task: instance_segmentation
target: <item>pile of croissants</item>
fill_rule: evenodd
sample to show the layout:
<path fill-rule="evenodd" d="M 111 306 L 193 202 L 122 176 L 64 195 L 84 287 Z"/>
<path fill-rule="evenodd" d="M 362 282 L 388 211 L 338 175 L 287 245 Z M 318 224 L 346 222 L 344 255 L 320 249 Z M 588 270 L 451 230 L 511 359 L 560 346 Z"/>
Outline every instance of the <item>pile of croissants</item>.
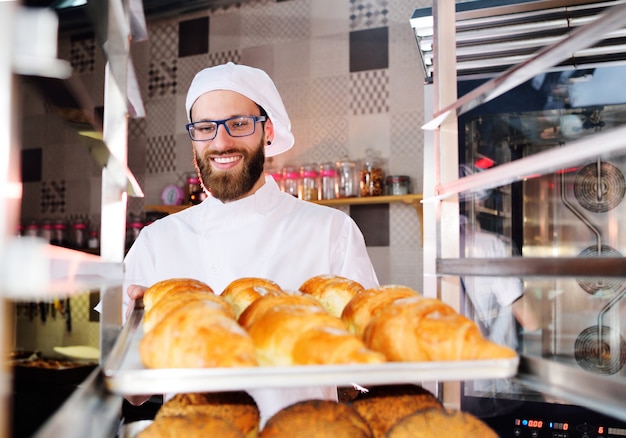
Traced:
<path fill-rule="evenodd" d="M 356 281 L 335 275 L 319 275 L 306 280 L 297 291 L 286 291 L 273 281 L 261 278 L 241 278 L 232 282 L 218 295 L 206 284 L 195 279 L 177 278 L 160 281 L 147 289 L 144 296 L 143 338 L 140 343 L 140 357 L 146 368 L 198 368 L 380 363 L 393 361 L 416 362 L 511 358 L 517 356 L 513 350 L 486 340 L 475 323 L 437 299 L 427 298 L 410 288 L 397 285 L 387 285 L 366 290 Z"/>

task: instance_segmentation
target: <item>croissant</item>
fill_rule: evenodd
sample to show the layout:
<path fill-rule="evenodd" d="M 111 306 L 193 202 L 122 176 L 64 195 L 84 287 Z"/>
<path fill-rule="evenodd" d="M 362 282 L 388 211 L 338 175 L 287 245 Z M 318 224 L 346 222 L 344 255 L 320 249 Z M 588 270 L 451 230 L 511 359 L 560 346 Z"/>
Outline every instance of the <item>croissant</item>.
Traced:
<path fill-rule="evenodd" d="M 341 319 L 347 324 L 349 331 L 361 337 L 367 325 L 372 318 L 378 311 L 397 299 L 419 296 L 418 292 L 408 287 L 396 285 L 386 285 L 381 287 L 366 290 L 354 296 L 345 307 L 341 315 Z"/>
<path fill-rule="evenodd" d="M 189 368 L 257 366 L 255 349 L 251 338 L 245 330 L 239 326 L 233 318 L 225 314 L 221 308 L 214 303 L 203 300 L 194 300 L 172 312 L 142 338 L 139 350 L 141 360 L 147 368 Z"/>
<path fill-rule="evenodd" d="M 474 322 L 459 314 L 451 307 L 436 299 L 419 296 L 397 300 L 380 310 L 367 326 L 363 334 L 363 340 L 369 348 L 383 353 L 388 361 L 438 361 L 504 358 L 514 357 L 516 353 L 507 347 L 496 344 L 483 338 L 478 327 Z"/>
<path fill-rule="evenodd" d="M 205 283 L 191 278 L 173 278 L 158 282 L 149 287 L 144 293 L 143 300 L 145 309 L 148 309 L 153 306 L 162 298 L 166 295 L 193 290 L 199 290 L 213 293 L 213 289 Z"/>
<path fill-rule="evenodd" d="M 267 295 L 286 295 L 279 285 L 272 281 L 267 279 L 251 277 L 245 277 L 233 281 L 224 289 L 221 295 L 229 304 L 235 312 L 235 318 L 238 318 L 249 305 L 259 297 Z"/>
<path fill-rule="evenodd" d="M 357 294 L 365 290 L 361 284 L 353 280 L 340 276 L 327 274 L 315 276 L 307 280 L 301 285 L 299 289 L 302 293 L 311 295 L 320 302 L 327 312 L 336 317 L 340 317 L 344 308 L 351 299 Z"/>
<path fill-rule="evenodd" d="M 189 302 L 196 300 L 204 300 L 209 305 L 214 305 L 231 318 L 235 317 L 234 312 L 226 301 L 222 298 L 210 292 L 199 290 L 188 290 L 166 295 L 145 311 L 143 319 L 143 327 L 145 334 L 151 330 L 171 312 L 181 307 L 188 305 Z"/>
<path fill-rule="evenodd" d="M 247 330 L 251 324 L 269 310 L 280 307 L 285 306 L 299 305 L 302 306 L 311 306 L 323 311 L 323 308 L 319 302 L 312 297 L 298 293 L 286 293 L 283 295 L 269 295 L 261 296 L 250 304 L 242 313 L 238 319 L 239 324 Z"/>
<path fill-rule="evenodd" d="M 253 340 L 257 353 L 257 357 L 260 365 L 275 366 L 322 364 L 375 363 L 384 362 L 384 355 L 368 350 L 360 339 L 348 332 L 341 320 L 329 314 L 324 310 L 313 306 L 299 305 L 292 305 L 269 309 L 248 327 L 248 331 Z"/>

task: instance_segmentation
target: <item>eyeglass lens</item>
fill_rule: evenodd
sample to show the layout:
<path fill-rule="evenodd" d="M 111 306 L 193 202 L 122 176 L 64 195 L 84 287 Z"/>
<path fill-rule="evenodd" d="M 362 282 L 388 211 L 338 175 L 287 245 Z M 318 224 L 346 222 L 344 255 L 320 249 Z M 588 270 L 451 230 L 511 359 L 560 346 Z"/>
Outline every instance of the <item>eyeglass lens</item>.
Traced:
<path fill-rule="evenodd" d="M 241 137 L 253 134 L 255 130 L 256 121 L 254 117 L 244 116 L 240 116 L 229 119 L 220 121 L 202 121 L 194 123 L 189 126 L 189 132 L 193 140 L 213 140 L 216 136 L 219 125 L 223 125 L 230 136 L 235 137 Z"/>

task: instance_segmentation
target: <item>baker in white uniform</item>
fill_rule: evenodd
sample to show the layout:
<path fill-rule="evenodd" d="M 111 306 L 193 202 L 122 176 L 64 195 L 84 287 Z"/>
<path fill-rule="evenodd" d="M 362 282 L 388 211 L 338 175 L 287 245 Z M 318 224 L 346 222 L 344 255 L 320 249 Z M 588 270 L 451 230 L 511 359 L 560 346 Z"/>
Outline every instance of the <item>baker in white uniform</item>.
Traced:
<path fill-rule="evenodd" d="M 367 252 L 362 234 L 352 219 L 341 211 L 300 200 L 282 192 L 272 178 L 263 176 L 264 158 L 285 152 L 293 146 L 294 141 L 289 118 L 281 98 L 272 80 L 264 71 L 246 66 L 228 63 L 200 71 L 192 81 L 186 100 L 189 133 L 192 140 L 195 166 L 208 197 L 202 203 L 156 221 L 142 230 L 125 259 L 125 308 L 142 295 L 145 288 L 164 279 L 182 277 L 194 278 L 206 282 L 218 295 L 233 280 L 243 277 L 260 277 L 273 280 L 286 290 L 296 290 L 308 278 L 321 274 L 336 274 L 358 281 L 366 288 L 377 287 L 378 281 Z M 250 390 L 260 409 L 262 424 L 278 410 L 297 401 L 314 398 L 337 399 L 336 387 L 303 387 L 299 388 Z"/>

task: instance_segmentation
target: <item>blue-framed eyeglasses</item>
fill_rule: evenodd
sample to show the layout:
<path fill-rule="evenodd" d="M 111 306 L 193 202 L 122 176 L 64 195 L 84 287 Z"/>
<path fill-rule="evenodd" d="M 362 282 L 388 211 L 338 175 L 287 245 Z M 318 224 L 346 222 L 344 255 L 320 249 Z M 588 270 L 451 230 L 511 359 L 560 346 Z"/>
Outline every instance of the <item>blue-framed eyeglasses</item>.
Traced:
<path fill-rule="evenodd" d="M 208 120 L 195 122 L 187 124 L 186 128 L 191 139 L 195 141 L 208 141 L 212 140 L 216 137 L 219 126 L 223 125 L 226 130 L 231 137 L 244 137 L 254 134 L 257 122 L 262 122 L 266 120 L 266 116 L 237 116 L 222 120 Z"/>

